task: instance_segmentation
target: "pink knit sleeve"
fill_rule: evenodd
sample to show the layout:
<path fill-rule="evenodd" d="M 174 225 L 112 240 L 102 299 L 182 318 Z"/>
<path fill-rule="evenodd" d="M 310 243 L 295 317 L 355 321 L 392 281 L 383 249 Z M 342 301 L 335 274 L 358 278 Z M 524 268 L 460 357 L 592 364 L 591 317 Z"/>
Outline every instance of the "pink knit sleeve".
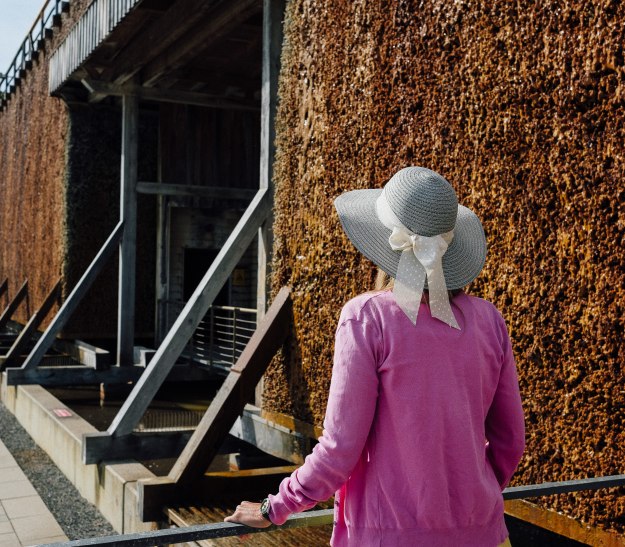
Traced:
<path fill-rule="evenodd" d="M 283 524 L 290 514 L 312 508 L 317 502 L 326 500 L 345 483 L 354 468 L 363 449 L 374 417 L 378 392 L 378 381 L 376 360 L 373 349 L 379 337 L 376 327 L 369 322 L 348 319 L 341 322 L 336 335 L 334 361 L 329 397 L 324 424 L 324 433 L 303 465 L 281 483 L 278 495 L 269 496 L 271 507 L 270 518 L 274 524 Z"/>
<path fill-rule="evenodd" d="M 525 439 L 524 418 L 515 363 L 509 338 L 503 319 L 499 316 L 502 348 L 502 365 L 498 384 L 495 395 L 486 418 L 487 455 L 502 490 L 509 482 L 522 456 L 525 446 Z"/>

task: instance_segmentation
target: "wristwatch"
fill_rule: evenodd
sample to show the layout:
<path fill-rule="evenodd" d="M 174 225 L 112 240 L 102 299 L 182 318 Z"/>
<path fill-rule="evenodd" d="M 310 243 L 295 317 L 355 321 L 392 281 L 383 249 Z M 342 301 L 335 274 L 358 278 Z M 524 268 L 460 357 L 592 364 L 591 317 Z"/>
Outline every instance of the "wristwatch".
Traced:
<path fill-rule="evenodd" d="M 269 516 L 270 510 L 271 509 L 270 502 L 268 498 L 265 498 L 261 503 L 260 510 L 262 517 L 268 521 L 271 522 L 271 520 Z"/>

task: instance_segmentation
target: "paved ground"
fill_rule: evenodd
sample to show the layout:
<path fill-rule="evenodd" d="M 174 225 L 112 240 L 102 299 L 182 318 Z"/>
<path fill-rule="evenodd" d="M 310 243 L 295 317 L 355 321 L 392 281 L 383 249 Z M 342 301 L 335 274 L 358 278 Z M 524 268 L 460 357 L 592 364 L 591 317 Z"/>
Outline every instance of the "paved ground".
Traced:
<path fill-rule="evenodd" d="M 4 444 L 0 442 L 0 547 L 13 547 L 64 541 L 68 539 L 50 511 L 36 491 Z"/>
<path fill-rule="evenodd" d="M 54 464 L 44 451 L 39 448 L 11 413 L 0 402 L 0 547 L 16 547 L 92 537 L 111 535 L 115 533 L 113 529 L 95 507 L 82 497 L 73 485 Z"/>

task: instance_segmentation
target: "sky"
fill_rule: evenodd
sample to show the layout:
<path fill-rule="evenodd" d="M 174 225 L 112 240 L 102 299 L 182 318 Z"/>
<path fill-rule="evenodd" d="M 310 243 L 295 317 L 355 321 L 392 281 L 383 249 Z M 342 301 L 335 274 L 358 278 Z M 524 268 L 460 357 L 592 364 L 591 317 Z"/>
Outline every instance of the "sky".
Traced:
<path fill-rule="evenodd" d="M 0 0 L 0 73 L 5 73 L 10 64 L 44 4 L 46 0 Z"/>

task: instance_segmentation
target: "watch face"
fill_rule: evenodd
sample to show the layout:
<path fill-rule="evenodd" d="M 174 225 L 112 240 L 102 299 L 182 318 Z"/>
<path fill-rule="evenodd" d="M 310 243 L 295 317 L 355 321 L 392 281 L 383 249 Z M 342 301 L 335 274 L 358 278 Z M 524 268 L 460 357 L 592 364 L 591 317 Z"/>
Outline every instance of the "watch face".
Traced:
<path fill-rule="evenodd" d="M 260 509 L 261 513 L 264 517 L 268 518 L 269 513 L 270 509 L 270 504 L 268 498 L 266 498 L 262 501 Z"/>

